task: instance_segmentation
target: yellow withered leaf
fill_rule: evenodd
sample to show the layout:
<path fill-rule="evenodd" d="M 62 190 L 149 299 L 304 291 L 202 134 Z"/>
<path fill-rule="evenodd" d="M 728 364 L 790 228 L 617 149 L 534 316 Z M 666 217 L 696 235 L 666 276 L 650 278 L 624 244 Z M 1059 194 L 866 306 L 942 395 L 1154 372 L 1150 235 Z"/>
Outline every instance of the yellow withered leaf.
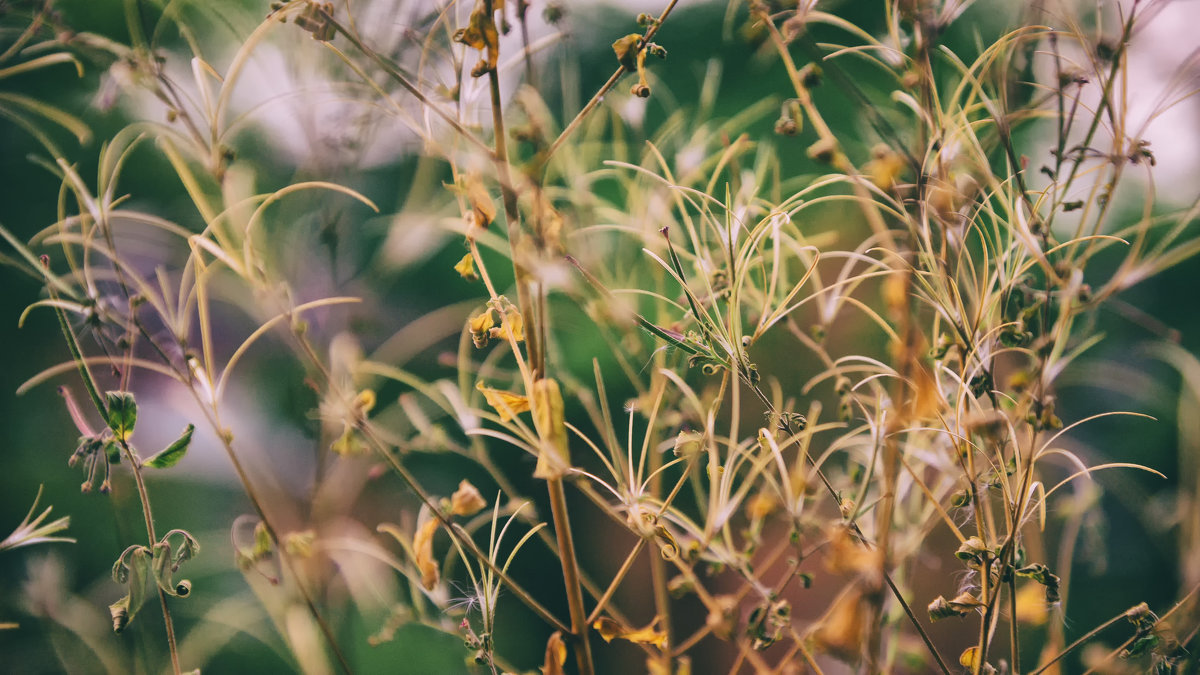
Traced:
<path fill-rule="evenodd" d="M 540 669 L 543 675 L 565 675 L 564 666 L 566 659 L 567 651 L 560 631 L 556 631 L 550 637 L 547 643 L 544 661 L 544 665 Z"/>
<path fill-rule="evenodd" d="M 440 523 L 434 518 L 430 518 L 417 531 L 413 540 L 413 546 L 416 564 L 421 574 L 421 584 L 427 590 L 432 590 L 437 584 L 439 577 L 438 569 L 433 556 L 433 538 Z"/>
<path fill-rule="evenodd" d="M 963 651 L 959 660 L 959 664 L 973 671 L 974 671 L 979 658 L 979 646 L 973 646 Z"/>
<path fill-rule="evenodd" d="M 519 414 L 530 410 L 530 403 L 527 397 L 510 391 L 494 389 L 486 386 L 480 381 L 475 387 L 483 394 L 488 405 L 497 411 L 502 422 L 509 421 Z"/>
<path fill-rule="evenodd" d="M 634 643 L 652 645 L 665 650 L 667 637 L 664 632 L 653 627 L 659 622 L 657 617 L 647 626 L 637 629 L 627 629 L 614 620 L 606 617 L 601 617 L 594 622 L 593 626 L 605 641 L 610 642 L 617 637 Z"/>
<path fill-rule="evenodd" d="M 547 378 L 536 380 L 533 386 L 534 405 L 533 409 L 534 421 L 541 443 L 537 465 L 534 473 L 534 477 L 546 479 L 558 478 L 564 475 L 570 464 L 567 434 L 565 424 L 565 410 L 560 388 L 555 380 Z"/>

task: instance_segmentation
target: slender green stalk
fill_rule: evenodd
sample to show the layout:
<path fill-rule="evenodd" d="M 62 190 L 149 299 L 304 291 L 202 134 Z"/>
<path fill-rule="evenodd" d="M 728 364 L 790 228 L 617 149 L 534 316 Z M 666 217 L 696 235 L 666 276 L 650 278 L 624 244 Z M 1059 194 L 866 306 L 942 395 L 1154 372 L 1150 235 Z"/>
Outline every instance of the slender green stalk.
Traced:
<path fill-rule="evenodd" d="M 586 618 L 573 539 L 571 523 L 569 517 L 561 478 L 551 478 L 546 482 L 550 495 L 552 515 L 558 540 L 571 624 L 571 633 L 575 639 L 576 657 L 580 675 L 591 675 L 594 671 Z"/>
<path fill-rule="evenodd" d="M 108 417 L 108 409 L 98 392 L 92 375 L 83 357 L 77 341 L 62 308 L 55 305 L 54 310 L 70 352 L 91 399 L 101 416 L 107 421 Z M 133 474 L 150 547 L 158 543 L 153 520 L 152 509 L 141 471 L 141 464 L 132 449 L 124 438 L 118 438 L 119 444 L 131 468 Z M 156 584 L 157 591 L 164 620 L 164 624 L 173 673 L 179 675 L 181 670 L 172 616 L 168 604 L 165 592 Z M 52 299 L 58 299 L 53 286 L 48 284 L 48 289 Z M 42 264 L 48 269 L 48 258 L 43 255 Z"/>

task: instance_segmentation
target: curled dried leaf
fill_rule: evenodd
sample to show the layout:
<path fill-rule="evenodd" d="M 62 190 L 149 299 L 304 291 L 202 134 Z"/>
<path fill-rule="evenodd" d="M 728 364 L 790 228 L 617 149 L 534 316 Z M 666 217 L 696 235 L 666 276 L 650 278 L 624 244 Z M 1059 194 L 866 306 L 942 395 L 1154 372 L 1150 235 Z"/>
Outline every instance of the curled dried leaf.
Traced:
<path fill-rule="evenodd" d="M 437 585 L 439 577 L 438 568 L 434 560 L 433 551 L 433 538 L 440 524 L 435 518 L 429 518 L 417 531 L 413 540 L 413 547 L 415 558 L 415 562 L 421 574 L 421 584 L 427 590 L 432 590 Z"/>
<path fill-rule="evenodd" d="M 647 626 L 637 629 L 628 629 L 612 619 L 605 617 L 601 617 L 592 625 L 606 642 L 610 642 L 614 639 L 620 638 L 634 643 L 652 645 L 661 649 L 665 648 L 667 639 L 664 632 L 655 628 L 658 621 L 657 617 Z"/>
<path fill-rule="evenodd" d="M 547 643 L 544 661 L 541 671 L 544 675 L 565 675 L 564 666 L 566 660 L 567 650 L 560 631 L 556 631 L 550 637 Z"/>
<path fill-rule="evenodd" d="M 528 398 L 514 392 L 490 388 L 479 382 L 475 388 L 483 394 L 488 405 L 492 407 L 499 415 L 502 422 L 510 421 L 517 415 L 530 410 L 530 403 Z"/>
<path fill-rule="evenodd" d="M 548 378 L 536 380 L 533 386 L 534 410 L 534 420 L 541 442 L 537 465 L 534 473 L 535 477 L 547 479 L 562 477 L 570 465 L 568 439 L 565 424 L 565 409 L 561 391 L 556 380 Z"/>

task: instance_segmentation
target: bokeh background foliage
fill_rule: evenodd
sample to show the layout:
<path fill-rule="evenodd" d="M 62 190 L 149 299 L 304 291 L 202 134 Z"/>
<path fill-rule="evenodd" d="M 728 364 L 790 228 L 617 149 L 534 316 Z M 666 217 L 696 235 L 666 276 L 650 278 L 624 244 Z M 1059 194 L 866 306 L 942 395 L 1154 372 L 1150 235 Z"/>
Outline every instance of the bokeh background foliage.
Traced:
<path fill-rule="evenodd" d="M 455 176 L 360 89 L 342 87 L 335 78 L 345 75 L 314 40 L 291 25 L 272 34 L 235 104 L 248 122 L 228 140 L 236 168 L 247 172 L 260 193 L 303 180 L 327 180 L 359 191 L 378 211 L 337 194 L 307 194 L 281 202 L 264 225 L 275 273 L 299 300 L 338 295 L 361 296 L 363 304 L 311 315 L 307 335 L 337 361 L 337 336 L 349 331 L 368 353 L 413 322 L 429 322 L 392 349 L 411 356 L 406 368 L 423 378 L 452 377 L 465 321 L 481 304 L 479 289 L 451 271 L 464 250 L 442 221 L 458 216 L 445 187 Z M 1070 444 L 1091 463 L 1132 461 L 1165 473 L 1098 472 L 1090 497 L 1057 504 L 1046 539 L 1072 541 L 1071 598 L 1062 621 L 1069 639 L 1141 602 L 1162 611 L 1187 591 L 1196 504 L 1198 443 L 1195 374 L 1200 335 L 1195 260 L 1187 260 L 1111 299 L 1086 329 L 1105 338 L 1056 382 L 1057 414 L 1068 423 L 1111 410 L 1138 411 L 1155 419 L 1112 416 L 1073 430 Z M 113 559 L 143 532 L 136 494 L 122 464 L 111 495 L 80 494 L 80 472 L 65 465 L 78 436 L 54 387 L 65 382 L 83 399 L 72 372 L 16 395 L 28 377 L 70 358 L 51 312 L 34 312 L 18 331 L 17 316 L 44 293 L 44 281 L 22 266 L 12 248 L 2 248 L 0 311 L 0 449 L 0 526 L 16 525 L 43 484 L 42 503 L 71 518 L 68 534 L 77 541 L 0 552 L 0 620 L 17 624 L 0 631 L 0 652 L 10 673 L 101 672 L 126 666 L 145 672 L 163 667 L 162 617 L 150 602 L 122 635 L 113 636 L 105 607 L 121 594 L 109 575 Z M 646 139 L 683 153 L 690 133 L 748 137 L 775 144 L 774 170 L 797 185 L 828 170 L 806 152 L 815 138 L 807 127 L 797 136 L 774 136 L 775 119 L 789 87 L 785 69 L 748 22 L 745 5 L 683 2 L 655 38 L 670 55 L 651 69 L 654 94 L 645 102 L 625 95 L 625 83 L 598 108 L 571 158 L 599 172 L 605 159 L 641 163 Z M 328 467 L 328 437 L 311 371 L 285 345 L 285 335 L 249 353 L 229 394 L 236 432 L 274 510 L 290 530 L 315 522 L 370 531 L 381 521 L 413 526 L 419 504 L 400 481 L 364 457 L 347 462 L 351 478 L 313 482 Z M 264 572 L 237 570 L 229 530 L 237 517 L 253 511 L 210 430 L 199 429 L 185 463 L 150 478 L 157 522 L 195 533 L 204 547 L 187 571 L 194 597 L 172 604 L 186 655 L 202 659 L 205 672 L 288 672 L 302 667 L 248 587 L 270 594 Z M 69 62 L 3 78 L 1 90 L 45 102 L 82 119 L 90 134 L 84 141 L 51 124 L 42 125 L 67 162 L 89 181 L 97 174 L 100 145 L 148 115 L 163 115 L 111 57 L 80 47 L 81 76 Z M 540 92 L 560 128 L 605 81 L 615 65 L 611 41 L 638 28 L 633 16 L 662 8 L 567 3 L 565 22 L 550 27 L 537 1 L 532 8 Z M 332 581 L 324 599 L 355 672 L 473 673 L 461 636 L 405 621 L 392 638 L 370 646 L 393 610 L 383 599 L 361 604 L 349 581 Z M 24 242 L 56 221 L 62 181 L 44 167 L 48 149 L 10 117 L 0 124 L 0 222 Z M 190 41 L 220 67 L 269 11 L 263 2 L 168 3 L 188 32 L 165 28 L 156 46 L 173 76 L 189 77 Z M 814 97 L 848 155 L 865 162 L 880 139 L 865 104 L 889 108 L 889 79 L 864 62 L 841 58 Z M 118 190 L 131 206 L 198 231 L 204 225 L 159 145 L 144 141 L 122 167 Z M 577 299 L 566 294 L 550 297 L 562 372 L 589 382 L 595 357 L 615 402 L 637 396 Z M 159 26 L 161 2 L 58 0 L 53 25 L 131 45 L 130 21 Z M 965 61 L 1027 16 L 1024 5 L 980 0 L 948 26 L 940 41 Z M 548 630 L 533 614 L 502 593 L 497 648 L 507 662 L 528 671 L 541 666 Z M 141 443 L 164 446 L 189 420 L 188 401 L 154 378 L 140 376 Z M 602 579 L 621 563 L 610 551 L 624 533 L 572 493 L 580 559 Z M 399 2 L 369 8 L 376 35 L 395 32 L 389 43 L 399 56 L 421 53 L 429 6 Z M 462 478 L 493 490 L 488 473 L 468 461 L 417 452 L 405 459 L 434 495 L 449 495 Z M 804 228 L 812 239 L 850 248 L 869 231 L 857 208 L 837 203 L 805 212 Z M 558 616 L 567 616 L 556 558 L 531 544 L 512 573 Z M 254 298 L 230 289 L 215 311 L 216 341 L 231 350 L 266 317 Z M 805 382 L 823 368 L 770 334 L 752 350 L 759 369 L 784 382 Z M 569 217 L 601 221 L 627 198 L 628 180 L 614 172 L 589 183 Z M 875 36 L 886 32 L 884 3 L 830 2 L 820 6 Z M 879 332 L 849 320 L 826 329 L 850 351 L 882 355 L 887 349 Z M 497 470 L 526 494 L 540 495 L 532 458 L 509 453 Z M 911 581 L 919 611 L 938 592 L 952 567 L 925 563 Z M 1016 130 L 1014 144 L 1034 163 L 1048 161 L 1046 128 L 1031 123 Z M 928 627 L 933 640 L 954 656 L 973 639 L 972 628 L 943 621 Z M 42 3 L 0 2 L 5 48 Z M 596 655 L 599 673 L 645 667 L 637 649 L 628 644 Z M 693 672 L 725 672 L 733 661 L 728 651 L 703 642 L 693 654 Z M 817 585 L 795 615 L 812 621 L 831 601 L 834 593 Z M 163 241 L 123 241 L 142 263 L 172 254 Z M 614 278 L 647 262 L 638 250 L 612 247 Z M 809 61 L 808 46 L 845 38 L 829 26 L 813 26 L 796 58 Z M 1191 204 L 1196 195 L 1159 192 L 1154 208 L 1166 214 Z M 483 253 L 499 288 L 513 284 L 501 255 Z M 704 606 L 683 604 L 681 624 L 703 624 Z M 648 587 L 643 578 L 617 596 L 632 607 Z M 1093 260 L 1089 273 L 1105 279 L 1121 260 Z M 394 382 L 375 391 L 380 401 L 400 398 L 408 389 Z M 1130 223 L 1142 215 L 1140 200 L 1112 218 Z M 518 62 L 504 83 L 506 101 L 520 79 Z M 550 519 L 545 496 L 533 497 L 537 519 Z M 632 196 L 628 209 L 653 217 L 654 210 Z M 1200 133 L 1199 125 L 1175 130 L 1182 143 Z M 1126 637 L 1115 629 L 1098 637 L 1114 645 Z M 1082 669 L 1077 652 L 1064 662 L 1067 673 Z M 585 420 L 581 407 L 568 403 L 569 419 Z M 530 147 L 513 143 L 519 159 L 529 160 Z M 568 187 L 555 196 L 560 205 L 574 199 Z M 853 81 L 867 102 L 838 84 Z M 949 535 L 935 533 L 930 540 L 949 547 Z M 1081 21 L 1116 11 L 1105 5 Z"/>

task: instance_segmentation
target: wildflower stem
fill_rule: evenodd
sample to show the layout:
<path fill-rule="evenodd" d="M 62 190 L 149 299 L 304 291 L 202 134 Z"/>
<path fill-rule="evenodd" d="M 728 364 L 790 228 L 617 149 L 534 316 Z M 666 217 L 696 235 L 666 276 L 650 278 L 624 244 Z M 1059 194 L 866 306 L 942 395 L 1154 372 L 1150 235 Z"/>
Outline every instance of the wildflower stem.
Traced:
<path fill-rule="evenodd" d="M 108 411 L 97 390 L 93 377 L 83 357 L 73 332 L 62 308 L 55 305 L 54 310 L 71 353 L 93 403 L 102 417 L 108 420 Z M 151 507 L 141 470 L 141 465 L 125 438 L 118 438 L 119 444 L 130 465 L 135 481 L 150 547 L 154 546 L 157 542 Z M 181 671 L 172 617 L 166 598 L 165 592 L 156 585 L 163 615 L 168 647 L 174 675 L 179 675 Z M 47 287 L 52 299 L 57 299 L 57 294 L 52 286 L 48 282 Z M 48 258 L 42 257 L 42 265 L 48 272 Z"/>
<path fill-rule="evenodd" d="M 576 641 L 576 655 L 580 675 L 590 675 L 594 672 L 590 644 L 588 637 L 588 625 L 585 614 L 570 520 L 568 515 L 562 478 L 557 477 L 548 479 L 547 485 L 550 496 L 552 513 L 566 589 L 569 613 L 571 620 L 571 631 Z"/>
<path fill-rule="evenodd" d="M 139 499 L 146 529 L 149 545 L 152 549 L 158 542 L 155 530 L 150 502 L 141 470 L 142 466 L 139 459 L 125 439 L 119 437 L 118 441 L 123 453 L 130 465 Z M 181 669 L 172 617 L 168 604 L 166 594 L 159 585 L 155 584 L 163 616 L 168 647 L 174 675 L 180 675 Z"/>
<path fill-rule="evenodd" d="M 489 83 L 495 148 L 494 155 L 506 218 L 511 258 L 514 270 L 518 306 L 525 320 L 533 328 L 525 332 L 526 351 L 533 379 L 540 377 L 545 371 L 544 355 L 540 344 L 541 322 L 546 318 L 534 311 L 534 293 L 540 293 L 522 257 L 521 241 L 524 235 L 521 229 L 521 221 L 516 191 L 512 181 L 511 171 L 508 159 L 507 142 L 498 74 L 493 67 L 487 74 Z M 492 0 L 485 0 L 485 8 L 489 17 L 494 15 Z"/>
<path fill-rule="evenodd" d="M 890 590 L 904 611 L 930 653 L 934 658 L 944 675 L 950 675 L 951 672 L 936 647 L 896 585 L 886 566 L 882 571 L 883 577 Z M 840 511 L 842 507 L 842 502 L 836 490 L 822 471 L 817 467 L 813 458 L 806 455 L 807 462 L 814 470 Z M 755 385 L 751 388 L 765 405 L 767 410 L 774 418 L 779 413 L 759 386 Z M 868 546 L 872 545 L 853 518 L 846 522 L 858 539 Z M 781 432 L 790 433 L 790 429 L 787 424 L 781 421 Z"/>
<path fill-rule="evenodd" d="M 613 577 L 609 585 L 586 620 L 587 625 L 594 623 L 596 619 L 600 617 L 609 601 L 633 565 L 641 551 L 645 547 L 646 539 L 639 538 L 635 545 Z"/>

